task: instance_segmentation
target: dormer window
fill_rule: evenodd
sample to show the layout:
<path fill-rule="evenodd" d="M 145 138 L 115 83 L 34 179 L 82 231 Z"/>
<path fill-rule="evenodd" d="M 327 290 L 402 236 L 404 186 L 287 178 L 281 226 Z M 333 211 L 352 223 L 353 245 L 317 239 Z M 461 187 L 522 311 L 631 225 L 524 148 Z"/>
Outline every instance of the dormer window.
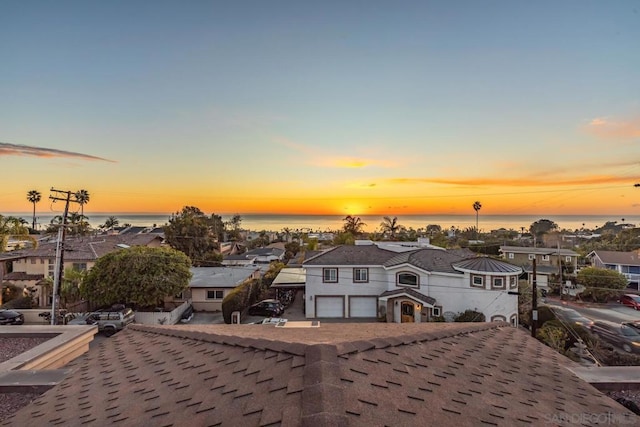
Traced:
<path fill-rule="evenodd" d="M 414 287 L 419 287 L 419 276 L 413 273 L 404 272 L 397 275 L 397 286 Z"/>

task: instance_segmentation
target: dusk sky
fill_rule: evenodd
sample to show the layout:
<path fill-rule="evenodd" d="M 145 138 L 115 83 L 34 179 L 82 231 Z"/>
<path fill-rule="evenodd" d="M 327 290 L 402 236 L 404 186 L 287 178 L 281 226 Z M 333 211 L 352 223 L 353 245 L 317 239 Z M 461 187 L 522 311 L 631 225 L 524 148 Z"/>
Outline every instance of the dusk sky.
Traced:
<path fill-rule="evenodd" d="M 61 210 L 49 202 L 50 187 L 74 191 L 85 188 L 91 195 L 86 212 L 174 212 L 189 204 L 209 213 L 269 213 L 358 215 L 473 214 L 473 201 L 482 201 L 482 214 L 640 214 L 640 133 L 640 2 L 631 1 L 311 1 L 4 1 L 0 3 L 0 198 L 0 214 L 32 211 L 25 194 L 34 188 L 44 195 L 37 211 Z"/>

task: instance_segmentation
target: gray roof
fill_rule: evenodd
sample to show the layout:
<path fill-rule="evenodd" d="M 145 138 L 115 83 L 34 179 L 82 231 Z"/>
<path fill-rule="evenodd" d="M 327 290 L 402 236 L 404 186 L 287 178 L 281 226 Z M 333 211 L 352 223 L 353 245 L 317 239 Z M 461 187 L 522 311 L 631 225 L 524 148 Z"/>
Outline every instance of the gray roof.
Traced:
<path fill-rule="evenodd" d="M 636 266 L 640 265 L 640 256 L 638 251 L 621 252 L 617 251 L 606 251 L 596 250 L 589 254 L 589 256 L 596 255 L 603 263 L 608 264 L 623 265 Z"/>
<path fill-rule="evenodd" d="M 228 287 L 233 288 L 240 284 L 248 278 L 258 269 L 254 266 L 248 267 L 230 267 L 191 267 L 192 277 L 188 287 L 195 288 Z"/>
<path fill-rule="evenodd" d="M 312 265 L 382 265 L 391 258 L 397 255 L 396 253 L 378 248 L 376 245 L 357 246 L 353 245 L 342 245 L 328 250 L 318 255 L 303 262 L 303 266 Z"/>
<path fill-rule="evenodd" d="M 423 248 L 400 253 L 382 249 L 375 245 L 346 245 L 333 248 L 304 262 L 304 266 L 315 265 L 339 266 L 344 265 L 381 265 L 388 269 L 405 264 L 412 265 L 425 271 L 455 274 L 461 274 L 460 270 L 471 271 L 502 273 L 517 273 L 522 272 L 521 268 L 500 260 L 484 257 L 477 257 L 475 253 L 469 250 L 445 250 L 438 248 Z"/>
<path fill-rule="evenodd" d="M 411 252 L 400 253 L 383 264 L 386 268 L 408 263 L 426 271 L 431 271 L 447 273 L 460 274 L 460 272 L 454 269 L 452 265 L 453 263 L 461 260 L 461 256 L 455 253 L 438 249 L 421 249 Z"/>
<path fill-rule="evenodd" d="M 458 262 L 453 265 L 454 268 L 465 271 L 471 271 L 493 273 L 519 274 L 523 272 L 522 268 L 503 261 L 484 256 L 465 260 Z"/>
<path fill-rule="evenodd" d="M 390 425 L 479 426 L 546 425 L 553 416 L 581 414 L 581 424 L 596 424 L 603 414 L 623 425 L 637 425 L 637 416 L 566 369 L 574 363 L 533 338 L 526 332 L 503 323 L 434 323 L 400 324 L 326 323 L 314 329 L 239 325 L 132 325 L 70 363 L 71 373 L 65 380 L 0 424 L 6 426 L 55 425 L 74 426 L 156 426 L 211 425 L 234 426 L 373 426 Z"/>
<path fill-rule="evenodd" d="M 264 248 L 257 248 L 249 251 L 244 254 L 248 257 L 265 256 L 279 256 L 286 252 L 282 249 L 277 247 L 266 247 Z"/>
<path fill-rule="evenodd" d="M 106 254 L 125 247 L 117 245 L 136 246 L 147 246 L 153 243 L 159 244 L 163 240 L 161 236 L 157 234 L 144 233 L 144 234 L 107 235 L 93 236 L 86 236 L 66 239 L 64 246 L 64 256 L 65 262 L 72 261 L 93 261 Z M 0 261 L 4 259 L 29 258 L 55 258 L 57 243 L 56 239 L 44 241 L 40 241 L 38 247 L 34 249 L 26 249 L 0 254 Z"/>

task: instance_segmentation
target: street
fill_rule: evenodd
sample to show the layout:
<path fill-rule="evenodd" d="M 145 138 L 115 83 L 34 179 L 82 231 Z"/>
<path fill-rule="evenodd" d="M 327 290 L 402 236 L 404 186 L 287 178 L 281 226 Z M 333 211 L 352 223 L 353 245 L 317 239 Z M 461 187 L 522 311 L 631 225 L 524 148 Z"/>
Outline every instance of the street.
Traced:
<path fill-rule="evenodd" d="M 561 306 L 573 309 L 591 320 L 605 320 L 615 322 L 627 322 L 640 321 L 640 312 L 628 307 L 615 302 L 598 306 L 593 306 L 589 307 L 573 302 L 563 301 L 547 298 L 545 304 L 553 306 Z"/>

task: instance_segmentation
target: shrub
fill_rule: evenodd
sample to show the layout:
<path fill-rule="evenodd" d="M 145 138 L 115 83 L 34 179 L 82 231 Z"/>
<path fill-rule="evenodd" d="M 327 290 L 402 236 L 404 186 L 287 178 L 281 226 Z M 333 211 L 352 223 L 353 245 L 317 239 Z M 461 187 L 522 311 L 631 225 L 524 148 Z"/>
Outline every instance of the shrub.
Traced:
<path fill-rule="evenodd" d="M 239 285 L 226 295 L 222 303 L 222 310 L 225 323 L 230 324 L 231 322 L 231 316 L 234 311 L 244 312 L 256 299 L 260 294 L 260 280 L 252 279 L 253 280 L 248 280 Z"/>
<path fill-rule="evenodd" d="M 485 322 L 486 318 L 484 314 L 480 312 L 473 310 L 469 309 L 461 313 L 456 316 L 454 320 L 456 322 Z"/>
<path fill-rule="evenodd" d="M 25 296 L 20 296 L 22 297 L 15 298 L 5 304 L 2 305 L 2 308 L 7 309 L 29 309 L 33 307 L 33 301 L 31 297 Z"/>

